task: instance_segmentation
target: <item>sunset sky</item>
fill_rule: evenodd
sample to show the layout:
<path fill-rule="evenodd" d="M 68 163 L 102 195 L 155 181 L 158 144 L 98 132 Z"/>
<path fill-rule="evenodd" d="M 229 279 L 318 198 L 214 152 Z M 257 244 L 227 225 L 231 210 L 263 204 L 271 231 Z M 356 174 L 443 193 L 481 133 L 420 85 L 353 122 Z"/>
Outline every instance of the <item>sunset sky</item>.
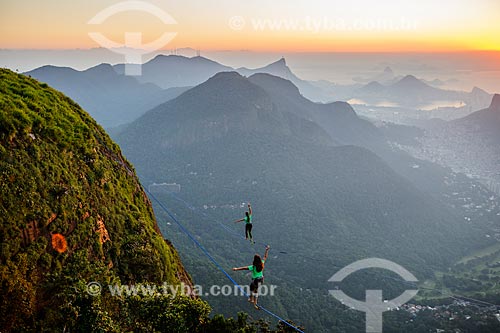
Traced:
<path fill-rule="evenodd" d="M 111 16 L 99 25 L 87 24 L 93 17 L 108 6 L 122 2 L 115 0 L 0 0 L 0 49 L 64 49 L 101 47 L 98 43 L 89 37 L 88 32 L 100 32 L 110 40 L 123 45 L 125 32 L 140 32 L 144 43 L 156 40 L 165 32 L 177 32 L 175 38 L 161 48 L 166 49 L 190 47 L 206 50 L 226 50 L 331 52 L 332 51 L 419 51 L 500 50 L 500 0 L 421 0 L 417 1 L 389 0 L 350 0 L 346 1 L 318 0 L 257 0 L 247 1 L 225 0 L 214 1 L 210 0 L 148 0 L 169 15 L 178 23 L 166 25 L 152 14 L 138 11 L 123 12 Z"/>

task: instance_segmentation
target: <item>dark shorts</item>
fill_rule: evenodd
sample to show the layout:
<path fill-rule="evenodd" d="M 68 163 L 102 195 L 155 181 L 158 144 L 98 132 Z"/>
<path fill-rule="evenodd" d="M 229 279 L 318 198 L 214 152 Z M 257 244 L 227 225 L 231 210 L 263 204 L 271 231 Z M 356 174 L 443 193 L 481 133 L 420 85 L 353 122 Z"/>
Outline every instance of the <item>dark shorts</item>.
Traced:
<path fill-rule="evenodd" d="M 256 293 L 258 292 L 258 288 L 260 284 L 262 284 L 264 279 L 262 278 L 255 278 L 257 279 L 253 279 L 252 283 L 250 285 L 250 290 L 252 293 Z"/>
<path fill-rule="evenodd" d="M 252 236 L 252 223 L 247 223 L 245 226 L 245 238 L 252 238 L 250 239 L 254 238 Z"/>

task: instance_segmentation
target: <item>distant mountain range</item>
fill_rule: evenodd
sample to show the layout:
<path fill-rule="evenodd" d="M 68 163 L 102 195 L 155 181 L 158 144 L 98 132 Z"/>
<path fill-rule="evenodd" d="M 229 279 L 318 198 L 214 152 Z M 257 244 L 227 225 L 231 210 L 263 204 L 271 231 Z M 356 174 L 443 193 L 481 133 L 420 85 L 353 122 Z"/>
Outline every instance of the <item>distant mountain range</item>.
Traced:
<path fill-rule="evenodd" d="M 363 83 L 368 83 L 374 81 L 379 82 L 385 84 L 392 83 L 393 81 L 396 77 L 393 70 L 389 67 L 387 66 L 382 72 L 370 77 L 355 77 L 352 79 L 356 82 Z"/>
<path fill-rule="evenodd" d="M 292 82 L 279 77 L 268 74 L 254 74 L 247 79 L 262 88 L 268 93 L 276 107 L 283 112 L 290 112 L 302 117 L 313 121 L 324 129 L 336 143 L 343 144 L 349 144 L 367 147 L 375 142 L 379 143 L 383 141 L 383 136 L 374 125 L 367 121 L 359 118 L 352 107 L 347 102 L 336 102 L 324 104 L 312 102 L 301 95 L 298 88 Z"/>
<path fill-rule="evenodd" d="M 213 249 L 227 265 L 256 251 L 242 241 L 229 236 L 214 223 L 223 224 L 224 229 L 233 227 L 230 222 L 242 214 L 241 203 L 250 201 L 254 208 L 254 236 L 258 242 L 271 244 L 272 249 L 278 249 L 268 267 L 274 284 L 287 284 L 286 292 L 270 300 L 275 308 L 289 309 L 307 288 L 318 288 L 318 294 L 324 294 L 328 288 L 326 282 L 336 268 L 361 258 L 376 256 L 396 261 L 416 273 L 420 279 L 432 275 L 433 267 L 444 267 L 462 254 L 484 244 L 484 232 L 479 222 L 467 223 L 462 214 L 461 198 L 470 196 L 471 183 L 429 163 L 396 153 L 386 143 L 384 133 L 369 122 L 359 118 L 349 104 L 342 102 L 326 104 L 313 103 L 302 96 L 293 82 L 268 74 L 253 74 L 247 78 L 235 72 L 222 72 L 178 97 L 154 108 L 122 130 L 116 137 L 128 159 L 132 161 L 145 184 L 165 182 L 180 184 L 182 189 L 179 195 L 189 202 L 189 210 L 166 193 L 161 198 L 179 213 L 209 248 Z M 187 266 L 198 283 L 211 285 L 217 281 L 209 270 L 198 264 L 190 241 L 177 246 L 193 266 Z M 334 325 L 334 320 L 326 319 L 319 324 L 320 315 L 316 308 L 305 308 L 295 313 L 294 318 L 317 331 Z M 221 299 L 209 298 L 217 311 L 229 313 L 240 306 L 231 299 Z M 328 313 L 339 311 L 334 303 L 314 297 L 313 303 Z M 445 196 L 452 192 L 458 193 L 457 202 L 446 201 Z M 303 271 L 314 271 L 314 274 L 297 274 L 297 262 Z M 175 230 L 164 224 L 165 233 L 176 234 Z M 369 275 L 370 282 L 376 280 L 373 275 Z M 358 286 L 367 281 L 353 283 Z"/>
<path fill-rule="evenodd" d="M 355 237 L 371 255 L 381 255 L 407 262 L 419 259 L 436 264 L 456 254 L 452 244 L 466 235 L 467 227 L 453 217 L 454 213 L 440 206 L 391 169 L 385 162 L 367 149 L 354 146 L 338 146 L 338 142 L 347 143 L 355 141 L 354 136 L 359 134 L 365 141 L 377 136 L 377 129 L 357 116 L 348 104 L 315 105 L 304 99 L 290 82 L 265 74 L 256 74 L 246 78 L 232 71 L 218 74 L 180 96 L 155 108 L 131 124 L 120 133 L 117 139 L 127 156 L 146 179 L 158 181 L 174 181 L 182 185 L 184 195 L 199 205 L 207 203 L 220 204 L 250 200 L 261 208 L 260 217 L 265 225 L 267 236 L 276 240 L 294 238 L 295 250 L 308 252 L 306 243 L 313 242 L 319 247 L 331 249 L 337 256 L 355 258 L 358 251 L 351 241 Z M 392 244 L 384 244 L 381 240 L 389 233 L 398 234 Z M 296 239 L 297 234 L 303 235 L 301 240 Z"/>
<path fill-rule="evenodd" d="M 452 133 L 456 134 L 447 138 L 450 143 L 450 148 L 462 157 L 463 165 L 468 167 L 475 176 L 483 176 L 486 180 L 491 179 L 500 190 L 500 94 L 495 94 L 488 108 L 475 112 L 465 117 L 440 126 L 435 130 L 440 131 L 445 127 L 445 133 Z M 454 139 L 456 140 L 454 144 L 449 141 Z M 459 146 L 457 142 L 464 142 Z"/>
<path fill-rule="evenodd" d="M 194 86 L 199 84 L 219 72 L 233 70 L 231 67 L 225 66 L 206 58 L 199 56 L 190 58 L 176 55 L 159 55 L 142 65 L 142 75 L 137 76 L 137 80 L 142 83 L 153 83 L 164 89 L 168 88 L 190 86 Z M 124 74 L 124 64 L 114 66 L 117 73 Z"/>
<path fill-rule="evenodd" d="M 499 171 L 500 159 L 500 94 L 494 94 L 489 107 L 473 113 L 465 117 L 451 121 L 429 121 L 425 127 L 423 133 L 416 135 L 417 144 L 408 144 L 408 150 L 415 156 L 422 159 L 426 159 L 467 175 L 471 178 L 477 179 L 493 191 L 500 195 L 500 175 Z"/>
<path fill-rule="evenodd" d="M 142 78 L 122 76 L 123 66 L 100 65 L 83 71 L 54 67 L 43 67 L 26 74 L 59 84 L 84 105 L 106 126 L 121 126 L 113 132 L 127 159 L 133 162 L 144 183 L 157 182 L 175 182 L 182 185 L 181 196 L 215 217 L 213 221 L 198 217 L 186 218 L 186 224 L 228 267 L 247 255 L 236 242 L 214 231 L 214 221 L 232 221 L 242 213 L 237 208 L 243 202 L 251 201 L 255 208 L 255 236 L 259 242 L 272 242 L 273 249 L 294 249 L 273 253 L 272 263 L 266 268 L 274 282 L 287 286 L 284 298 L 265 299 L 283 312 L 288 311 L 309 327 L 334 327 L 338 317 L 325 315 L 335 302 L 315 300 L 298 309 L 291 307 L 312 285 L 324 294 L 326 281 L 337 268 L 361 258 L 379 256 L 402 264 L 423 279 L 433 276 L 433 270 L 442 268 L 484 243 L 484 230 L 478 221 L 464 219 L 464 212 L 477 206 L 471 198 L 489 198 L 491 193 L 472 181 L 426 161 L 416 159 L 387 143 L 389 131 L 358 116 L 347 102 L 314 103 L 307 96 L 332 96 L 332 90 L 339 88 L 346 97 L 355 96 L 376 102 L 384 98 L 400 103 L 415 103 L 450 96 L 474 97 L 479 105 L 488 93 L 476 88 L 471 93 L 451 92 L 436 88 L 413 76 L 407 76 L 390 83 L 374 82 L 350 87 L 304 81 L 294 75 L 283 59 L 259 69 L 240 68 L 236 71 L 202 57 L 159 56 L 144 65 Z M 497 141 L 500 99 L 496 94 L 489 107 L 460 120 L 440 123 L 437 134 L 452 139 L 449 144 L 468 153 L 469 161 L 479 161 L 483 166 L 486 155 L 499 156 Z M 82 163 L 84 182 L 103 191 L 116 191 L 116 181 L 105 152 L 112 143 L 95 122 L 77 122 L 71 135 L 60 135 L 60 128 L 51 124 L 45 129 L 61 141 L 57 149 L 71 143 L 82 144 L 81 138 L 99 134 L 99 142 L 82 146 L 75 156 L 59 163 Z M 191 243 L 176 243 L 199 284 L 212 285 L 221 281 L 204 262 L 200 265 Z M 122 200 L 125 210 L 150 209 L 139 186 L 134 191 L 128 186 L 129 197 Z M 34 145 L 26 131 L 23 146 L 16 146 L 16 155 L 40 157 L 41 148 Z M 400 127 L 389 129 L 396 138 L 403 130 L 405 139 L 418 146 L 422 131 Z M 113 255 L 127 257 L 118 265 L 131 280 L 127 270 L 141 264 L 118 250 Z M 112 247 L 131 240 L 135 252 L 155 249 L 136 245 L 134 235 L 129 235 Z M 219 297 L 214 306 L 229 308 L 240 301 Z M 12 136 L 23 134 L 9 124 L 4 146 L 12 144 Z M 72 116 L 83 112 L 68 99 L 62 98 L 72 109 L 65 114 Z M 13 117 L 12 123 L 36 126 L 38 121 Z M 44 109 L 45 105 L 32 102 L 29 94 L 20 97 L 31 107 Z M 164 219 L 158 219 L 169 238 L 179 233 L 170 229 Z M 139 214 L 117 218 L 118 223 L 134 221 Z M 125 175 L 125 186 L 135 179 L 133 173 Z M 48 88 L 40 83 L 40 97 Z M 177 265 L 177 258 L 172 254 L 173 268 Z M 9 176 L 5 183 L 20 180 Z M 181 83 L 195 87 L 176 88 Z M 102 200 L 114 200 L 115 196 L 109 195 Z M 107 250 L 96 245 L 95 252 Z M 15 83 L 6 90 L 16 91 Z M 32 165 L 18 162 L 20 168 Z M 477 220 L 490 217 L 477 214 Z M 103 211 L 109 215 L 112 205 Z M 362 282 L 374 280 L 371 275 Z M 491 170 L 498 170 L 499 162 Z M 388 69 L 385 74 L 394 76 Z"/>
<path fill-rule="evenodd" d="M 472 129 L 483 135 L 489 136 L 493 138 L 500 138 L 500 94 L 495 94 L 492 99 L 489 107 L 485 109 L 475 112 L 468 116 L 464 118 L 456 120 L 451 123 L 455 125 L 467 126 Z M 500 144 L 500 141 L 497 143 Z"/>
<path fill-rule="evenodd" d="M 475 142 L 478 146 L 477 148 L 470 151 L 476 153 L 482 149 L 495 148 L 500 147 L 500 94 L 494 94 L 489 107 L 475 112 L 465 117 L 448 122 L 438 122 L 433 124 L 428 127 L 428 130 L 432 132 L 437 132 L 445 130 L 448 132 L 455 132 L 456 136 L 460 136 L 470 144 Z M 463 147 L 455 147 L 455 149 L 463 149 Z M 466 134 L 467 139 L 464 138 Z"/>
<path fill-rule="evenodd" d="M 379 73 L 372 76 L 366 77 L 354 77 L 353 80 L 358 83 L 364 84 L 369 83 L 375 81 L 385 85 L 390 85 L 400 80 L 405 76 L 396 75 L 391 67 L 387 66 L 383 71 Z M 455 79 L 449 79 L 444 81 L 439 79 L 428 80 L 422 79 L 421 80 L 430 86 L 437 87 L 441 87 L 446 85 L 450 83 L 455 83 L 458 81 Z"/>
<path fill-rule="evenodd" d="M 268 74 L 282 78 L 291 81 L 298 89 L 302 95 L 313 101 L 330 102 L 334 100 L 334 96 L 324 90 L 320 87 L 314 85 L 310 82 L 299 78 L 293 73 L 286 63 L 285 57 L 264 67 L 254 69 L 242 68 L 238 68 L 236 71 L 241 74 L 248 77 L 249 76 L 260 73 Z"/>
<path fill-rule="evenodd" d="M 387 78 L 394 77 L 390 84 L 373 81 L 365 85 L 340 85 L 325 81 L 305 81 L 296 76 L 287 65 L 284 58 L 263 67 L 254 69 L 242 68 L 234 69 L 200 56 L 190 58 L 176 55 L 159 55 L 142 65 L 142 75 L 137 77 L 123 76 L 124 64 L 114 65 L 102 64 L 83 71 L 78 71 L 64 67 L 45 66 L 26 73 L 59 89 L 77 101 L 102 125 L 107 128 L 114 127 L 133 121 L 150 109 L 179 95 L 190 87 L 200 84 L 220 72 L 235 70 L 245 76 L 261 73 L 265 73 L 280 77 L 292 82 L 303 96 L 310 100 L 318 102 L 345 101 L 352 101 L 357 104 L 378 105 L 392 105 L 415 109 L 421 108 L 425 105 L 437 102 L 461 103 L 463 107 L 472 110 L 486 107 L 492 96 L 477 87 L 471 93 L 439 89 L 431 86 L 422 80 L 410 75 L 400 78 L 395 77 L 391 69 L 387 68 L 378 78 L 383 82 L 388 82 Z"/>
<path fill-rule="evenodd" d="M 179 95 L 191 86 L 197 85 L 205 81 L 217 73 L 234 69 L 199 56 L 190 58 L 174 55 L 159 55 L 142 66 L 142 75 L 135 77 L 123 75 L 124 65 L 116 65 L 102 64 L 83 71 L 79 71 L 66 67 L 44 66 L 28 72 L 24 74 L 45 82 L 67 94 L 80 104 L 103 126 L 107 128 L 116 127 L 131 122 L 150 109 Z M 269 73 L 292 80 L 306 93 L 313 97 L 317 97 L 324 100 L 328 99 L 321 90 L 295 76 L 286 64 L 284 58 L 270 65 L 259 69 L 250 70 L 242 68 L 238 70 L 249 75 L 253 73 Z"/>
<path fill-rule="evenodd" d="M 149 83 L 139 83 L 135 77 L 121 75 L 116 72 L 110 64 L 102 64 L 83 71 L 79 71 L 66 67 L 44 66 L 23 74 L 47 83 L 71 97 L 84 108 L 104 127 L 112 127 L 131 122 L 153 107 L 177 96 L 188 88 L 178 87 L 164 90 L 156 85 Z"/>
<path fill-rule="evenodd" d="M 373 81 L 359 88 L 354 88 L 345 99 L 352 100 L 357 100 L 357 103 L 371 105 L 393 105 L 399 107 L 414 109 L 425 108 L 432 108 L 432 106 L 427 106 L 437 102 L 435 108 L 439 108 L 439 103 L 454 105 L 458 104 L 463 107 L 483 107 L 488 104 L 492 96 L 485 91 L 475 87 L 470 93 L 466 92 L 447 90 L 434 87 L 412 75 L 407 75 L 392 83 L 387 84 L 383 84 L 377 81 Z"/>
<path fill-rule="evenodd" d="M 297 77 L 288 67 L 284 58 L 261 68 L 251 69 L 243 67 L 236 69 L 226 66 L 206 58 L 199 56 L 190 58 L 176 55 L 159 55 L 142 65 L 142 75 L 137 77 L 139 81 L 145 83 L 153 83 L 163 88 L 167 88 L 183 86 L 195 86 L 205 81 L 217 73 L 227 71 L 236 71 L 245 76 L 250 76 L 257 73 L 265 73 L 284 78 L 294 83 L 304 95 L 313 100 L 329 100 L 328 94 L 319 89 L 308 82 Z M 124 64 L 114 66 L 118 73 L 124 73 Z"/>
<path fill-rule="evenodd" d="M 179 97 L 157 107 L 147 113 L 148 117 L 142 117 L 128 126 L 123 132 L 133 131 L 148 131 L 156 125 L 146 120 L 153 120 L 162 124 L 163 130 L 157 138 L 163 147 L 184 146 L 207 141 L 223 136 L 230 131 L 243 133 L 252 132 L 288 136 L 292 133 L 300 134 L 300 140 L 330 145 L 331 141 L 329 135 L 312 121 L 305 120 L 300 116 L 292 113 L 277 109 L 265 91 L 237 73 L 233 72 L 222 72 L 215 75 L 204 83 L 186 92 Z M 190 122 L 184 122 L 181 127 L 176 119 L 192 117 Z M 298 128 L 308 128 L 313 126 L 314 130 L 306 131 L 299 131 Z M 169 108 L 170 112 L 165 112 L 163 108 Z M 133 137 L 129 140 L 136 141 Z"/>
<path fill-rule="evenodd" d="M 337 99 L 352 101 L 353 104 L 364 105 L 375 107 L 392 108 L 397 112 L 402 112 L 406 109 L 427 111 L 438 110 L 443 113 L 434 112 L 432 116 L 444 119 L 456 119 L 468 114 L 475 110 L 487 107 L 491 99 L 492 95 L 475 86 L 470 92 L 445 89 L 448 85 L 456 83 L 457 79 L 439 80 L 441 79 L 427 80 L 410 75 L 403 76 L 395 74 L 391 67 L 386 67 L 382 72 L 367 78 L 358 77 L 353 79 L 357 84 L 349 86 L 336 87 L 338 92 L 334 92 L 335 87 L 331 87 L 330 91 L 334 94 Z M 328 87 L 328 83 L 315 83 L 323 88 Z"/>

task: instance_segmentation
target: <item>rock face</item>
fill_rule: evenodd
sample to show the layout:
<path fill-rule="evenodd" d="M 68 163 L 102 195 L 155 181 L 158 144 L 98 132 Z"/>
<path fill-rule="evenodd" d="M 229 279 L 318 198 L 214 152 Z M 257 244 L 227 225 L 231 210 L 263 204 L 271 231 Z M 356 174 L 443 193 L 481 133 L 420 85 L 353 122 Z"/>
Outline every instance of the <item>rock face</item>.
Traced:
<path fill-rule="evenodd" d="M 495 94 L 493 97 L 491 104 L 489 108 L 491 108 L 489 109 L 496 112 L 500 112 L 500 94 Z"/>
<path fill-rule="evenodd" d="M 87 308 L 78 301 L 89 304 L 93 312 L 97 305 L 111 317 L 119 309 L 107 308 L 104 301 L 86 300 L 85 285 L 92 280 L 104 285 L 110 283 L 191 283 L 174 248 L 165 241 L 159 231 L 151 205 L 140 184 L 132 166 L 124 159 L 118 147 L 95 121 L 72 100 L 42 83 L 0 68 L 0 209 L 1 213 L 0 242 L 0 272 L 1 276 L 0 331 L 32 330 L 39 331 L 50 325 L 61 327 L 83 319 L 77 314 Z M 64 309 L 75 313 L 66 320 Z"/>
<path fill-rule="evenodd" d="M 494 94 L 489 107 L 475 112 L 463 118 L 454 121 L 450 124 L 456 125 L 465 126 L 475 130 L 477 135 L 485 136 L 496 139 L 495 145 L 499 143 L 500 137 L 500 94 Z"/>

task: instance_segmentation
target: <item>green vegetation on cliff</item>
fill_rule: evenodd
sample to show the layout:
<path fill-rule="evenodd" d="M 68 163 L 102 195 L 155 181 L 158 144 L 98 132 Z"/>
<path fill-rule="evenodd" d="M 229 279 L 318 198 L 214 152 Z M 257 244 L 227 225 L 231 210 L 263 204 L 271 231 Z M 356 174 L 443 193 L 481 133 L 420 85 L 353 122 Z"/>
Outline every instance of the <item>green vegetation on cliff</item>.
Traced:
<path fill-rule="evenodd" d="M 122 156 L 118 147 L 95 121 L 74 102 L 59 92 L 35 80 L 0 68 L 0 277 L 0 332 L 25 331 L 142 331 L 199 332 L 207 330 L 253 332 L 258 328 L 246 322 L 246 316 L 242 313 L 237 321 L 217 316 L 210 320 L 210 305 L 199 299 L 186 296 L 156 295 L 114 296 L 103 287 L 101 295 L 93 296 L 88 292 L 88 282 L 95 281 L 104 286 L 138 284 L 168 285 L 192 284 L 190 277 L 184 269 L 176 251 L 160 234 L 149 200 L 143 191 L 132 167 Z"/>
<path fill-rule="evenodd" d="M 66 288 L 78 281 L 88 281 L 133 283 L 147 281 L 158 283 L 180 284 L 182 278 L 188 284 L 189 279 L 174 249 L 166 244 L 158 230 L 150 204 L 141 187 L 130 164 L 124 160 L 117 146 L 86 112 L 64 95 L 36 81 L 6 70 L 0 70 L 0 160 L 1 264 L 2 288 L 1 321 L 16 327 L 21 321 L 30 328 L 38 320 L 58 320 L 59 310 L 69 296 Z M 66 242 L 60 249 L 53 244 L 54 234 Z"/>

